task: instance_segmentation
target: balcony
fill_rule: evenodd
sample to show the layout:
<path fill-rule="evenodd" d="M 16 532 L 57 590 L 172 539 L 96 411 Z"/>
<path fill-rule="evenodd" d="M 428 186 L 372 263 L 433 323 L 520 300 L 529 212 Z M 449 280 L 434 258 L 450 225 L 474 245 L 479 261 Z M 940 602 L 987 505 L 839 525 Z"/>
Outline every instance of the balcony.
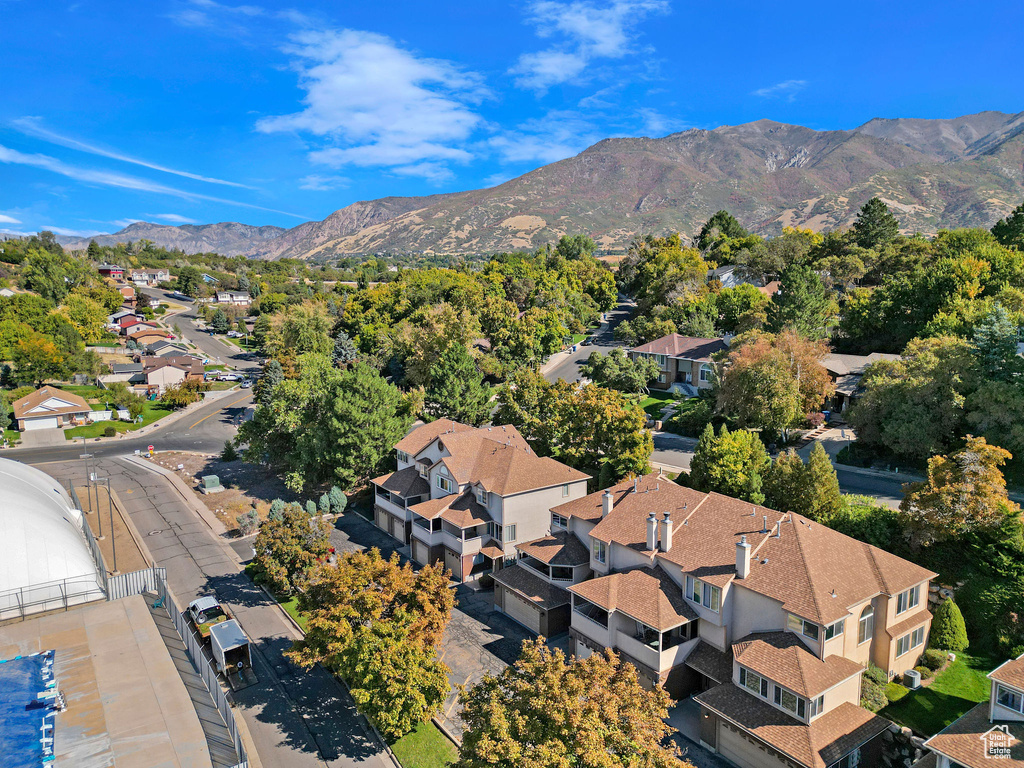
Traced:
<path fill-rule="evenodd" d="M 462 555 L 474 554 L 480 551 L 484 542 L 485 526 L 480 526 L 464 529 L 459 529 L 445 521 L 442 525 L 441 536 L 441 542 L 451 550 Z"/>
<path fill-rule="evenodd" d="M 433 546 L 442 542 L 442 538 L 439 520 L 428 520 L 418 515 L 413 514 L 413 524 L 411 531 L 413 537 L 429 546 Z"/>
<path fill-rule="evenodd" d="M 526 556 L 521 558 L 518 562 L 536 573 L 546 580 L 553 584 L 565 586 L 575 583 L 574 576 L 574 568 L 566 566 L 550 566 L 530 556 Z"/>
<path fill-rule="evenodd" d="M 615 635 L 615 647 L 655 671 L 660 671 L 661 658 L 659 649 L 633 636 L 633 634 L 618 630 Z"/>

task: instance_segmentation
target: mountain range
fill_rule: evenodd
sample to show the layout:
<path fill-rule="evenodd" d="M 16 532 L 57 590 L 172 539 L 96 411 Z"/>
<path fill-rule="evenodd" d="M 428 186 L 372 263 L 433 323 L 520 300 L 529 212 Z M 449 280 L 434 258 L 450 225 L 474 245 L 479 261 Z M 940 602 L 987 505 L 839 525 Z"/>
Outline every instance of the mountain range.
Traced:
<path fill-rule="evenodd" d="M 621 252 L 635 235 L 677 231 L 691 236 L 714 211 L 727 209 L 752 231 L 770 235 L 789 225 L 826 230 L 851 224 L 860 206 L 873 195 L 883 198 L 898 217 L 903 231 L 930 234 L 944 227 L 990 226 L 1024 199 L 1024 115 L 991 111 L 950 119 L 874 119 L 853 130 L 818 130 L 766 120 L 709 130 L 691 129 L 661 138 L 616 138 L 603 140 L 575 156 L 542 167 L 493 188 L 421 197 L 391 197 L 354 203 L 321 220 L 286 229 L 230 223 L 168 226 L 138 222 L 115 234 L 93 237 L 100 245 L 143 238 L 188 252 L 209 251 L 260 258 L 313 258 L 384 252 L 484 253 L 540 246 L 568 233 L 589 233 L 604 252 Z M 67 249 L 85 248 L 89 240 L 63 238 Z"/>

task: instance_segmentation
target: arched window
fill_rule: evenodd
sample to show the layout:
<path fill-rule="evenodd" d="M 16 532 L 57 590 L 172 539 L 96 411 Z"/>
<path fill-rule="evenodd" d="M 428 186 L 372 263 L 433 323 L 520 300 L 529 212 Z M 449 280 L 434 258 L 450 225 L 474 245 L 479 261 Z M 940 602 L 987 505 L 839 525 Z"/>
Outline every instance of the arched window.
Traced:
<path fill-rule="evenodd" d="M 874 613 L 872 605 L 868 604 L 862 612 L 859 620 L 858 645 L 872 639 L 874 631 Z"/>
<path fill-rule="evenodd" d="M 704 363 L 706 364 L 702 364 L 699 370 L 699 382 L 710 382 L 711 380 L 712 369 L 711 365 Z"/>

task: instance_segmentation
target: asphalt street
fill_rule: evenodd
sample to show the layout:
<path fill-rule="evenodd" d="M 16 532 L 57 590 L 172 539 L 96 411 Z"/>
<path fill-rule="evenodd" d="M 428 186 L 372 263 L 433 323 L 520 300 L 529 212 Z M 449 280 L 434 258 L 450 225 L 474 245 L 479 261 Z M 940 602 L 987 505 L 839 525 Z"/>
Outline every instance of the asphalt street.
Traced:
<path fill-rule="evenodd" d="M 233 694 L 234 700 L 249 729 L 261 761 L 266 768 L 395 768 L 382 745 L 355 710 L 353 701 L 340 683 L 318 666 L 304 672 L 283 655 L 299 635 L 274 602 L 248 580 L 226 541 L 212 531 L 167 479 L 114 457 L 99 461 L 99 472 L 111 478 L 111 484 L 156 562 L 167 569 L 169 585 L 181 607 L 202 594 L 214 593 L 226 604 L 251 640 L 257 683 Z M 42 469 L 60 480 L 84 478 L 83 461 L 42 464 Z"/>
<path fill-rule="evenodd" d="M 187 302 L 172 292 L 149 289 L 149 293 L 153 293 L 171 302 L 186 305 L 186 311 L 167 316 L 163 321 L 170 326 L 177 326 L 185 338 L 200 349 L 210 360 L 212 364 L 223 364 L 239 370 L 257 369 L 259 365 L 255 355 L 248 353 L 218 337 L 212 335 L 199 327 L 196 311 L 196 304 Z"/>
<path fill-rule="evenodd" d="M 561 379 L 571 383 L 580 379 L 579 366 L 595 351 L 607 354 L 612 348 L 623 345 L 614 340 L 614 331 L 618 324 L 629 318 L 635 309 L 636 304 L 620 295 L 620 302 L 614 309 L 608 312 L 605 321 L 591 337 L 594 343 L 587 345 L 578 345 L 576 351 L 561 359 L 544 373 L 546 380 L 553 383 Z"/>

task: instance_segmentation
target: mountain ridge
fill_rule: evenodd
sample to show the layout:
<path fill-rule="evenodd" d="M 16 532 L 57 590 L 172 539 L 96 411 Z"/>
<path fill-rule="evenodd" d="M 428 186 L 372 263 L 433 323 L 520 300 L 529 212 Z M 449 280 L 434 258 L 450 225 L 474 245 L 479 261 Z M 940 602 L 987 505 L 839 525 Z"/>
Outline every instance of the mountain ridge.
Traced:
<path fill-rule="evenodd" d="M 825 131 L 763 119 L 739 125 L 681 131 L 660 138 L 630 137 L 603 139 L 576 155 L 536 169 L 495 187 L 419 197 L 391 197 L 353 202 L 318 222 L 307 222 L 268 237 L 253 235 L 249 240 L 223 223 L 204 227 L 225 227 L 238 254 L 256 258 L 314 258 L 387 251 L 425 251 L 474 254 L 539 246 L 567 233 L 588 232 L 604 251 L 622 251 L 635 235 L 676 231 L 691 235 L 715 211 L 726 208 L 752 231 L 770 235 L 789 225 L 821 230 L 848 225 L 865 200 L 878 195 L 892 207 L 906 232 L 932 233 L 943 227 L 990 226 L 1024 198 L 1024 113 L 983 112 L 952 118 L 875 118 L 855 128 Z M 215 237 L 187 232 L 176 239 L 210 241 Z M 85 247 L 88 238 L 67 247 Z M 103 238 L 124 237 L 124 231 Z"/>

